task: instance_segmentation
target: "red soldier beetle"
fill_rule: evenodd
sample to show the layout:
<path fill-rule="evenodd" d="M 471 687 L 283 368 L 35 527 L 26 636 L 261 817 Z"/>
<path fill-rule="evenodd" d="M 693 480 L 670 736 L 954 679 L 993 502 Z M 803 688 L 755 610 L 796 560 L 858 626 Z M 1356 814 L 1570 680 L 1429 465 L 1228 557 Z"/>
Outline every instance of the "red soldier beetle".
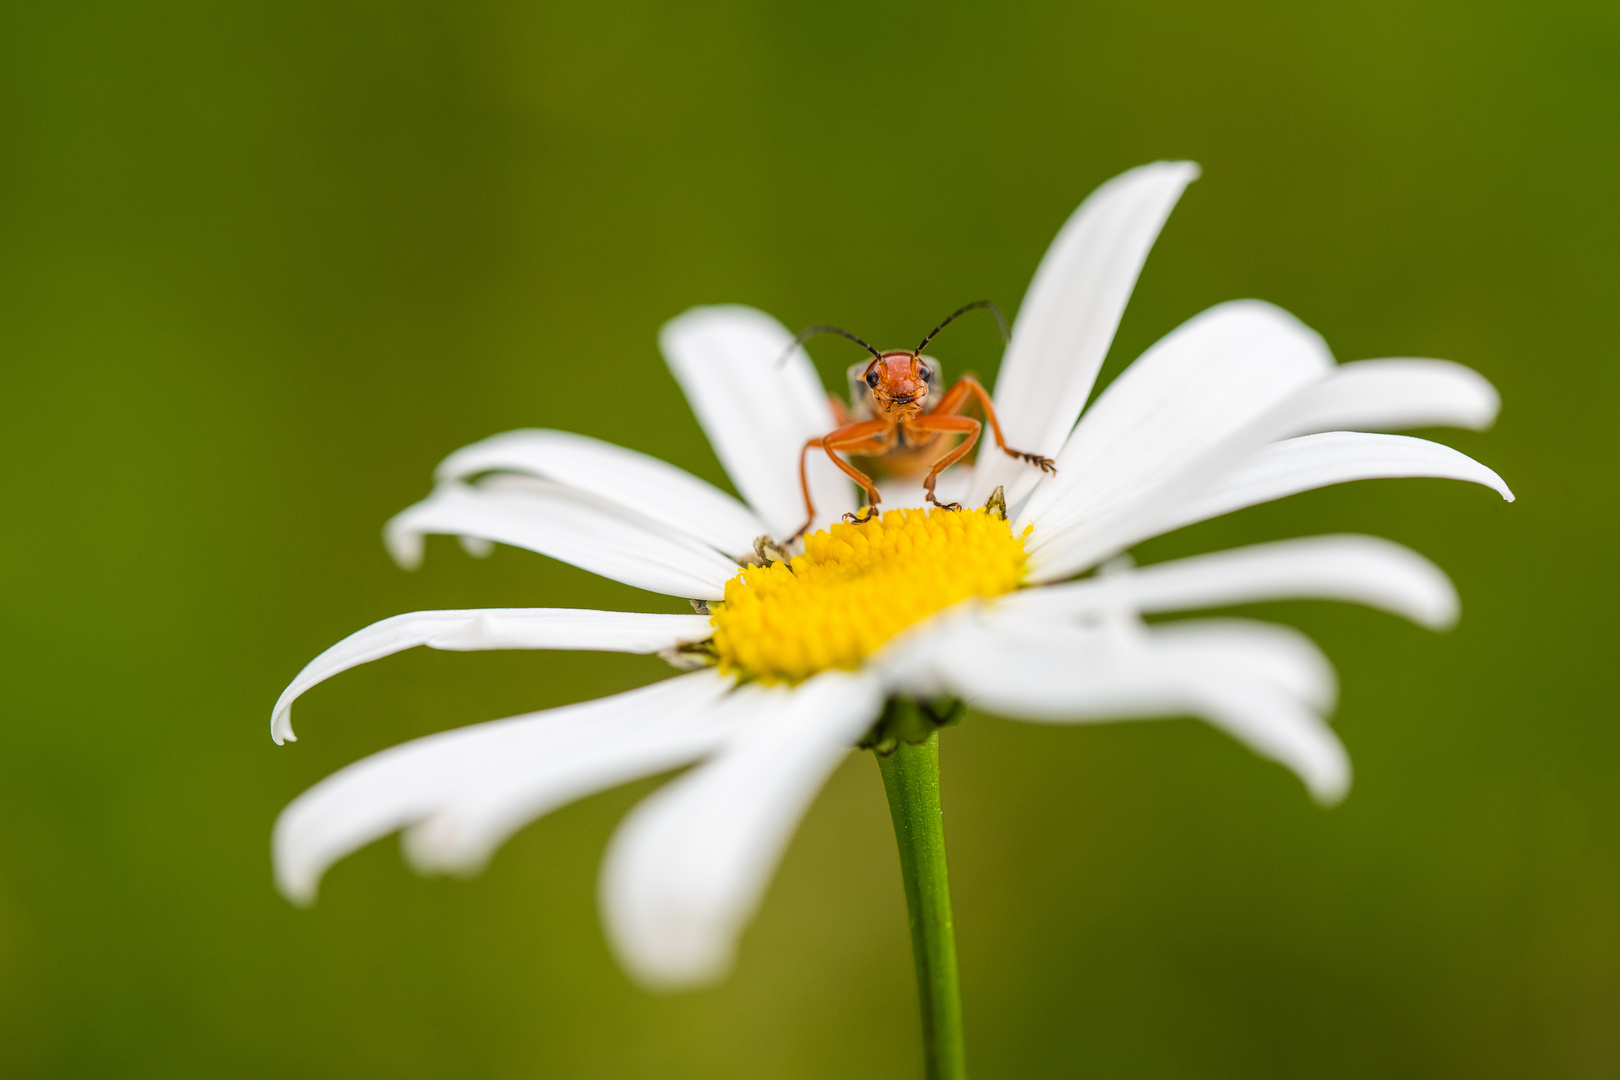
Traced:
<path fill-rule="evenodd" d="M 881 497 L 870 476 L 840 457 L 840 453 L 882 459 L 889 471 L 901 475 L 918 470 L 942 439 L 962 436 L 961 441 L 933 460 L 922 483 L 928 503 L 949 510 L 960 510 L 960 503 L 940 503 L 934 493 L 939 474 L 974 449 L 984 425 L 961 412 L 975 401 L 982 410 L 999 450 L 1055 475 L 1056 469 L 1052 458 L 1007 447 L 990 395 L 972 375 L 965 375 L 931 406 L 928 399 L 942 379 L 938 361 L 921 353 L 939 332 L 964 313 L 981 308 L 991 311 L 1007 339 L 1005 319 L 994 303 L 981 299 L 957 309 L 923 339 L 914 350 L 881 352 L 856 335 L 835 326 L 817 325 L 800 332 L 789 352 L 817 334 L 837 334 L 863 347 L 873 356 L 849 368 L 850 406 L 829 395 L 839 427 L 826 435 L 808 440 L 801 451 L 800 475 L 807 513 L 806 523 L 789 540 L 807 532 L 815 514 L 807 476 L 808 453 L 819 448 L 864 491 L 868 502 L 860 514 L 845 514 L 847 521 L 866 522 L 877 514 Z"/>

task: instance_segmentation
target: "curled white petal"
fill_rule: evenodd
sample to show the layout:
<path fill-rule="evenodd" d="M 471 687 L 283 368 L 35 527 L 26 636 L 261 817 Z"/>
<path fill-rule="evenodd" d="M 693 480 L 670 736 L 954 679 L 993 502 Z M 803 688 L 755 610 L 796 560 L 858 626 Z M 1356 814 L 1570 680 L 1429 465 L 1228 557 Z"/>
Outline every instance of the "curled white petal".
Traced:
<path fill-rule="evenodd" d="M 1418 477 L 1464 480 L 1492 488 L 1510 502 L 1515 497 L 1502 479 L 1492 470 L 1448 446 L 1407 436 L 1351 432 L 1332 432 L 1287 439 L 1265 447 L 1193 491 L 1171 493 L 1144 509 L 1097 523 L 1086 529 L 1075 528 L 1038 549 L 1031 557 L 1031 581 L 1057 581 L 1075 574 L 1140 541 L 1194 523 L 1312 489 L 1363 479 Z"/>
<path fill-rule="evenodd" d="M 1447 426 L 1481 430 L 1492 425 L 1500 409 L 1500 396 L 1490 382 L 1471 369 L 1449 361 L 1414 358 L 1390 358 L 1341 364 L 1326 380 L 1301 392 L 1288 407 L 1292 413 L 1279 435 L 1298 435 L 1330 431 L 1389 431 L 1415 427 Z"/>
<path fill-rule="evenodd" d="M 1182 715 L 1197 715 L 1232 735 L 1255 751 L 1292 769 L 1320 802 L 1335 802 L 1348 790 L 1351 769 L 1341 743 L 1309 703 L 1331 698 L 1331 685 L 1322 683 L 1327 664 L 1313 648 L 1302 648 L 1297 637 L 1256 633 L 1252 624 L 1179 625 L 1173 630 L 1144 627 L 1126 635 L 1113 628 L 1091 630 L 1053 625 L 1014 628 L 1000 621 L 984 626 L 964 620 L 936 647 L 936 676 L 977 707 L 1014 718 L 1060 722 L 1084 722 Z"/>
<path fill-rule="evenodd" d="M 1242 455 L 1261 445 L 1266 437 L 1258 434 L 1250 447 L 1247 434 L 1296 393 L 1323 380 L 1333 369 L 1333 359 L 1321 337 L 1284 310 L 1258 301 L 1234 301 L 1201 312 L 1155 344 L 1113 382 L 1085 414 L 1058 458 L 1058 474 L 1038 486 L 1022 513 L 1035 526 L 1031 549 L 1053 544 L 1108 547 L 1112 532 L 1147 514 L 1200 471 L 1215 468 L 1225 455 Z"/>
<path fill-rule="evenodd" d="M 491 471 L 526 473 L 577 488 L 638 512 L 667 527 L 690 535 L 730 555 L 744 555 L 751 551 L 754 539 L 767 531 L 761 521 L 737 499 L 693 475 L 659 459 L 583 435 L 553 430 L 518 430 L 494 436 L 455 451 L 437 467 L 437 481 L 458 481 Z"/>
<path fill-rule="evenodd" d="M 794 336 L 764 312 L 738 305 L 693 308 L 667 323 L 660 332 L 660 344 L 671 369 L 734 485 L 779 540 L 793 534 L 804 522 L 804 501 L 799 479 L 800 452 L 807 440 L 828 434 L 836 425 L 827 398 L 806 352 L 796 348 L 783 360 Z M 823 453 L 811 453 L 808 470 L 819 526 L 855 509 L 852 485 Z"/>
<path fill-rule="evenodd" d="M 1018 313 L 1011 340 L 995 386 L 994 401 L 1008 441 L 1018 449 L 1055 456 L 1069 434 L 1091 390 L 1147 255 L 1182 192 L 1200 173 L 1192 162 L 1157 162 L 1135 168 L 1108 181 L 1091 194 L 1061 228 L 1038 267 Z M 970 498 L 981 505 L 996 486 L 1005 485 L 1009 501 L 1016 502 L 1040 475 L 1000 454 L 981 453 L 982 468 Z"/>
<path fill-rule="evenodd" d="M 627 584 L 667 595 L 696 599 L 722 599 L 724 582 L 737 571 L 737 563 L 703 542 L 673 531 L 633 511 L 572 488 L 540 479 L 514 477 L 492 480 L 475 488 L 457 483 L 441 484 L 429 497 L 396 515 L 385 527 L 385 540 L 396 561 L 410 569 L 421 562 L 424 535 L 434 533 L 474 537 L 525 548 Z"/>
<path fill-rule="evenodd" d="M 476 864 L 512 829 L 558 805 L 597 790 L 684 764 L 710 752 L 728 732 L 714 717 L 730 681 L 711 670 L 681 676 L 612 697 L 435 734 L 385 750 L 336 772 L 297 797 L 279 816 L 272 836 L 276 879 L 280 891 L 296 904 L 313 903 L 321 877 L 332 863 L 375 839 L 414 823 L 453 816 L 457 808 L 472 802 L 484 811 L 485 831 L 462 836 L 463 851 L 441 839 L 437 861 L 464 867 Z M 508 799 L 507 813 L 492 823 L 485 804 L 493 786 Z M 521 773 L 522 783 L 514 787 L 509 780 Z"/>
<path fill-rule="evenodd" d="M 753 692 L 754 719 L 738 727 L 738 739 L 712 760 L 659 790 L 631 812 L 614 837 L 603 866 L 600 891 L 604 920 L 617 956 L 638 980 L 651 988 L 674 988 L 714 981 L 729 969 L 738 935 L 753 913 L 794 828 L 823 782 L 881 710 L 882 687 L 870 675 L 828 672 L 793 688 L 744 687 Z"/>
<path fill-rule="evenodd" d="M 634 613 L 574 609 L 534 608 L 418 611 L 386 618 L 346 637 L 310 661 L 280 695 L 272 713 L 272 738 L 278 743 L 296 740 L 289 717 L 293 702 L 312 687 L 341 672 L 422 645 L 443 650 L 547 649 L 653 653 L 681 644 L 704 640 L 713 633 L 708 616 Z"/>
<path fill-rule="evenodd" d="M 1429 560 L 1405 547 L 1383 538 L 1355 535 L 1330 535 L 1286 540 L 1243 547 L 1106 574 L 1079 581 L 1020 591 L 998 601 L 1005 609 L 1054 614 L 1083 615 L 1122 606 L 1143 614 L 1287 599 L 1329 599 L 1355 602 L 1396 614 L 1433 629 L 1444 629 L 1456 623 L 1459 599 L 1449 578 Z"/>
<path fill-rule="evenodd" d="M 1331 432 L 1288 439 L 1268 446 L 1198 494 L 1171 508 L 1154 530 L 1139 538 L 1308 490 L 1356 480 L 1386 478 L 1441 478 L 1467 481 L 1494 489 L 1507 502 L 1516 498 L 1499 474 L 1459 451 L 1439 443 L 1408 436 L 1352 432 Z"/>

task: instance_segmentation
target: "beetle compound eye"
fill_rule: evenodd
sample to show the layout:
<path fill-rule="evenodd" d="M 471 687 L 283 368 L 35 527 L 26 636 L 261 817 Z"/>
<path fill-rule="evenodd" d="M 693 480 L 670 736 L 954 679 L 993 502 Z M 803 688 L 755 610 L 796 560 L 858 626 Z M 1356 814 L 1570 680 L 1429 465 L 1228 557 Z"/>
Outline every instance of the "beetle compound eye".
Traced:
<path fill-rule="evenodd" d="M 868 386 L 874 388 L 877 386 L 880 380 L 880 373 L 874 365 L 867 373 L 865 377 L 865 381 Z"/>
<path fill-rule="evenodd" d="M 919 364 L 918 371 L 919 378 L 926 383 L 931 382 L 934 373 L 931 367 L 926 364 Z"/>

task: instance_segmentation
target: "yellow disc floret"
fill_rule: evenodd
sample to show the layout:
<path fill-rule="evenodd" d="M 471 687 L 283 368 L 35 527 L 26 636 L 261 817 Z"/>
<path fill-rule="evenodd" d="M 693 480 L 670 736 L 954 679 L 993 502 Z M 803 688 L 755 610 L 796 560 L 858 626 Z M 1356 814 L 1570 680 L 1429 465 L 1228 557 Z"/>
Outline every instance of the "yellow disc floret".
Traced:
<path fill-rule="evenodd" d="M 891 510 L 863 524 L 840 523 L 806 537 L 804 554 L 783 562 L 745 567 L 725 585 L 725 602 L 713 606 L 714 646 L 723 669 L 771 681 L 798 681 L 830 668 L 852 669 L 896 634 L 924 618 L 969 597 L 999 595 L 1016 589 L 1024 578 L 1026 558 L 1023 538 L 1013 535 L 1006 520 L 985 510 L 957 511 Z"/>

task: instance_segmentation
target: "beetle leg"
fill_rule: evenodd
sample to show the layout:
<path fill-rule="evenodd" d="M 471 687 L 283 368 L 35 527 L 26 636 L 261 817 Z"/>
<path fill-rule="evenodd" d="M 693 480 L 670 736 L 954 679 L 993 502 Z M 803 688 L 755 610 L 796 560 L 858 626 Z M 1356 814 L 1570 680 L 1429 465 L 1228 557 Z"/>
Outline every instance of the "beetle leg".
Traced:
<path fill-rule="evenodd" d="M 868 501 L 862 521 L 871 520 L 881 499 L 870 477 L 839 457 L 837 451 L 857 453 L 882 452 L 894 441 L 895 423 L 885 419 L 875 419 L 847 425 L 821 437 L 808 440 L 801 450 L 800 477 L 807 513 L 806 521 L 787 541 L 793 541 L 806 532 L 814 520 L 815 512 L 808 482 L 807 457 L 811 449 L 820 448 L 847 475 L 863 489 Z"/>
<path fill-rule="evenodd" d="M 970 399 L 976 399 L 983 410 L 997 447 L 1008 455 L 1040 468 L 1044 473 L 1055 474 L 1057 470 L 1052 459 L 1041 455 L 1009 448 L 1006 444 L 990 396 L 976 379 L 969 375 L 962 377 L 940 401 L 937 407 L 925 416 L 939 415 L 945 416 L 958 414 L 968 403 Z"/>
<path fill-rule="evenodd" d="M 944 469 L 957 462 L 971 450 L 979 438 L 981 425 L 977 420 L 957 415 L 941 415 L 937 413 L 925 413 L 909 420 L 906 425 L 908 431 L 938 434 L 961 434 L 965 436 L 963 440 L 934 463 L 925 477 L 923 485 L 927 502 L 945 509 L 954 510 L 962 509 L 959 503 L 939 503 L 934 491 L 938 476 Z"/>

